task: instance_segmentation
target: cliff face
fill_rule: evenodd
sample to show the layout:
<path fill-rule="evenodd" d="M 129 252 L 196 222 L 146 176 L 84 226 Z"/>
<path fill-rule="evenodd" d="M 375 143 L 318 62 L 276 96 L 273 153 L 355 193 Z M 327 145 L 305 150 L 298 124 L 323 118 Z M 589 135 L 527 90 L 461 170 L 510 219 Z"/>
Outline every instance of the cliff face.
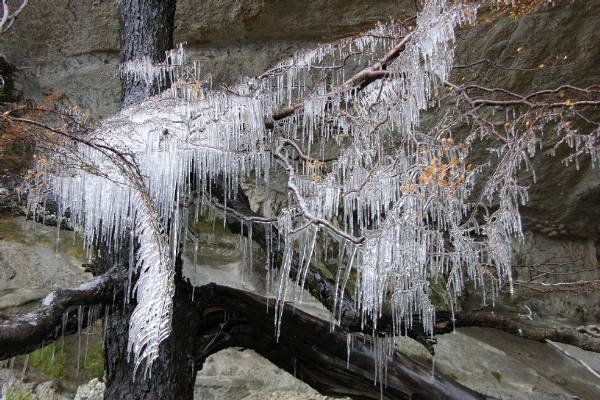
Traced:
<path fill-rule="evenodd" d="M 278 60 L 317 43 L 358 31 L 390 16 L 399 17 L 414 14 L 415 6 L 413 0 L 385 0 L 376 2 L 365 0 L 251 0 L 245 1 L 223 0 L 204 1 L 178 0 L 175 42 L 185 42 L 191 59 L 197 60 L 206 74 L 211 74 L 215 82 L 235 81 L 238 76 L 259 74 Z M 57 0 L 31 2 L 10 32 L 1 38 L 0 51 L 8 63 L 16 67 L 13 77 L 16 91 L 24 98 L 38 99 L 50 92 L 66 95 L 64 103 L 83 107 L 96 120 L 117 111 L 120 103 L 120 84 L 114 72 L 119 62 L 119 25 L 116 0 Z M 580 1 L 556 0 L 553 4 L 531 9 L 521 15 L 499 14 L 495 9 L 483 11 L 478 24 L 462 31 L 458 44 L 456 64 L 469 64 L 482 60 L 492 60 L 470 68 L 456 69 L 452 78 L 456 82 L 478 83 L 490 87 L 501 87 L 520 93 L 555 87 L 563 83 L 584 86 L 600 82 L 600 71 L 595 64 L 600 58 L 600 9 L 594 0 Z M 579 171 L 560 165 L 560 158 L 550 158 L 545 148 L 535 160 L 538 182 L 533 186 L 530 203 L 523 209 L 528 235 L 515 254 L 515 262 L 526 264 L 559 260 L 563 268 L 574 270 L 597 268 L 600 209 L 600 171 L 585 161 Z M 596 319 L 600 314 L 595 296 L 587 292 L 553 299 L 550 303 L 525 297 L 527 304 L 538 304 L 540 313 L 549 312 L 584 321 Z M 581 276 L 586 279 L 598 278 L 596 270 Z M 255 201 L 272 201 L 256 196 Z"/>
<path fill-rule="evenodd" d="M 290 0 L 252 0 L 248 1 L 220 0 L 206 1 L 180 0 L 177 5 L 175 43 L 185 43 L 190 57 L 197 60 L 207 74 L 212 74 L 215 82 L 231 81 L 243 74 L 249 75 L 261 73 L 275 62 L 294 53 L 296 49 L 313 46 L 318 42 L 358 31 L 390 17 L 414 12 L 414 4 L 408 0 L 384 0 L 375 5 L 370 1 L 319 0 L 306 2 Z M 37 99 L 49 92 L 69 95 L 67 102 L 90 111 L 94 118 L 100 118 L 116 112 L 120 104 L 120 83 L 114 72 L 119 62 L 119 25 L 116 0 L 57 0 L 31 2 L 21 15 L 13 30 L 4 36 L 0 42 L 0 53 L 17 69 L 14 78 L 23 97 Z"/>
<path fill-rule="evenodd" d="M 488 87 L 503 88 L 517 93 L 526 94 L 567 84 L 584 87 L 600 83 L 600 70 L 595 66 L 600 58 L 600 8 L 595 1 L 555 1 L 552 6 L 542 6 L 522 14 L 499 18 L 494 10 L 482 12 L 478 25 L 463 32 L 458 45 L 455 65 L 468 65 L 483 60 L 490 60 L 475 67 L 454 69 L 452 78 L 454 82 L 478 84 Z M 563 148 L 554 158 L 550 153 L 552 140 L 533 159 L 536 181 L 528 177 L 531 184 L 530 200 L 521 210 L 526 231 L 525 240 L 516 246 L 513 264 L 536 266 L 545 269 L 570 273 L 587 269 L 592 271 L 571 276 L 576 279 L 589 280 L 599 279 L 598 260 L 600 253 L 600 168 L 593 168 L 588 158 L 577 171 L 574 165 L 566 166 L 560 160 L 570 153 Z M 600 319 L 599 296 L 594 289 L 573 293 L 560 292 L 543 295 L 517 287 L 517 295 L 503 301 L 526 313 L 526 305 L 543 318 L 567 319 L 573 322 L 596 322 Z M 526 280 L 531 277 L 528 268 L 517 268 L 514 269 L 516 279 Z M 547 279 L 546 284 L 567 280 L 564 275 Z M 552 139 L 552 134 L 549 128 L 546 139 Z"/>

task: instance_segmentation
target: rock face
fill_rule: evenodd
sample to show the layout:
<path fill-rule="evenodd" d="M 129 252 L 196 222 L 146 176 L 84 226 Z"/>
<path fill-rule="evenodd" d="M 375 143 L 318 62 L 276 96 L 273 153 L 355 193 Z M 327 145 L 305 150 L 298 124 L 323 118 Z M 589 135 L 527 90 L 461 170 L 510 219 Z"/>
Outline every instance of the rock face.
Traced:
<path fill-rule="evenodd" d="M 49 2 L 30 2 L 19 22 L 23 21 L 15 31 L 2 38 L 0 51 L 10 64 L 15 65 L 16 90 L 22 91 L 24 98 L 32 98 L 38 100 L 50 93 L 67 95 L 64 103 L 91 111 L 99 117 L 108 115 L 117 111 L 120 92 L 118 80 L 113 76 L 118 60 L 119 26 L 115 1 L 76 1 L 60 0 Z"/>
<path fill-rule="evenodd" d="M 454 69 L 452 80 L 462 83 L 475 83 L 489 87 L 498 87 L 525 94 L 566 84 L 582 87 L 597 85 L 600 80 L 600 70 L 594 66 L 600 58 L 600 33 L 597 22 L 600 18 L 600 10 L 594 2 L 579 2 L 557 1 L 555 6 L 541 7 L 536 11 L 515 17 L 496 18 L 494 11 L 483 12 L 478 25 L 465 33 L 458 46 L 455 65 L 465 65 L 487 59 L 496 64 L 484 63 L 468 69 Z M 535 160 L 536 183 L 532 185 L 531 200 L 524 209 L 524 217 L 529 229 L 554 237 L 598 238 L 600 234 L 600 210 L 597 206 L 600 202 L 600 168 L 593 169 L 587 159 L 578 170 L 573 166 L 565 167 L 559 163 L 566 154 L 559 151 L 557 157 L 549 157 L 549 148 L 544 148 Z"/>
<path fill-rule="evenodd" d="M 78 387 L 74 400 L 102 400 L 104 397 L 105 386 L 103 382 L 99 381 L 96 377 L 88 383 Z"/>
<path fill-rule="evenodd" d="M 212 74 L 216 82 L 235 80 L 241 74 L 258 74 L 280 59 L 292 54 L 295 49 L 312 46 L 325 39 L 357 31 L 392 16 L 404 15 L 415 10 L 411 0 L 383 0 L 374 7 L 372 2 L 365 0 L 353 1 L 351 5 L 342 0 L 314 0 L 307 4 L 291 0 L 251 0 L 247 1 L 219 0 L 207 1 L 179 0 L 177 4 L 175 42 L 185 42 L 191 57 L 198 60 L 207 74 Z M 3 36 L 0 42 L 0 52 L 9 63 L 15 66 L 16 90 L 21 92 L 23 97 L 38 100 L 50 92 L 68 96 L 63 102 L 90 111 L 95 120 L 117 112 L 120 105 L 120 83 L 114 72 L 119 62 L 119 25 L 116 0 L 59 0 L 50 2 L 31 2 L 21 15 L 13 30 Z"/>
<path fill-rule="evenodd" d="M 57 249 L 56 244 L 56 229 L 39 224 L 35 224 L 22 218 L 17 218 L 13 220 L 5 219 L 0 225 L 0 292 L 0 314 L 9 314 L 22 309 L 43 298 L 52 290 L 64 287 L 74 287 L 91 279 L 91 274 L 87 273 L 81 266 L 85 259 L 82 250 L 77 246 L 69 246 L 72 241 L 64 237 Z M 61 234 L 68 235 L 68 231 Z"/>
<path fill-rule="evenodd" d="M 482 10 L 477 26 L 465 30 L 457 47 L 455 65 L 467 65 L 484 60 L 490 60 L 473 67 L 455 69 L 450 79 L 454 82 L 502 88 L 518 93 L 526 94 L 544 89 L 555 88 L 563 84 L 585 87 L 600 83 L 600 69 L 593 67 L 600 56 L 600 32 L 596 21 L 600 20 L 600 9 L 591 2 L 573 3 L 559 0 L 552 6 L 542 6 L 531 12 L 499 18 L 495 10 Z M 526 233 L 526 238 L 515 246 L 515 279 L 526 281 L 542 271 L 558 271 L 572 274 L 543 278 L 544 283 L 555 284 L 561 281 L 598 280 L 600 276 L 598 257 L 600 253 L 600 168 L 593 168 L 588 158 L 577 170 L 574 165 L 566 166 L 560 162 L 570 152 L 563 148 L 558 149 L 556 156 L 550 156 L 551 145 L 547 145 L 534 157 L 535 184 L 531 174 L 523 177 L 531 186 L 529 202 L 520 209 Z M 516 286 L 516 296 L 504 298 L 503 304 L 514 307 L 520 313 L 527 313 L 526 305 L 532 308 L 537 317 L 573 323 L 597 322 L 599 317 L 597 305 L 599 297 L 596 285 L 576 293 L 560 291 L 554 295 L 542 295 L 523 286 Z M 484 148 L 477 156 L 488 157 Z M 551 143 L 553 133 L 549 132 L 546 138 Z"/>
<path fill-rule="evenodd" d="M 197 376 L 194 398 L 198 400 L 214 400 L 235 399 L 246 400 L 273 399 L 298 400 L 302 399 L 319 400 L 328 400 L 333 398 L 321 395 L 306 384 L 296 379 L 291 375 L 269 363 L 252 350 L 226 349 L 212 356 L 207 359 L 202 370 Z"/>
<path fill-rule="evenodd" d="M 600 391 L 597 378 L 587 368 L 565 355 L 562 351 L 566 351 L 582 361 L 596 373 L 600 372 L 600 355 L 578 349 L 568 345 L 559 345 L 560 350 L 548 344 L 533 342 L 491 329 L 477 328 L 463 328 L 452 334 L 445 335 L 439 338 L 434 359 L 435 369 L 492 398 L 540 400 L 553 399 L 591 399 L 598 398 Z M 397 347 L 402 351 L 432 365 L 431 356 L 420 346 L 409 339 L 402 339 Z"/>
<path fill-rule="evenodd" d="M 214 83 L 234 81 L 241 75 L 258 75 L 278 60 L 293 54 L 296 50 L 352 33 L 391 17 L 403 17 L 415 12 L 413 0 L 386 0 L 375 3 L 364 0 L 313 0 L 306 2 L 287 0 L 219 0 L 205 1 L 179 0 L 177 4 L 175 42 L 185 42 L 191 59 L 198 61 L 204 73 L 212 75 Z M 120 103 L 120 84 L 114 72 L 119 60 L 119 25 L 116 0 L 59 0 L 51 2 L 30 2 L 12 30 L 0 40 L 0 54 L 16 69 L 13 76 L 16 89 L 24 99 L 40 100 L 46 94 L 53 93 L 66 96 L 60 102 L 84 108 L 96 120 L 117 111 Z M 600 9 L 589 1 L 573 2 L 562 0 L 551 6 L 544 5 L 518 16 L 497 16 L 495 10 L 483 10 L 477 26 L 467 29 L 458 44 L 456 64 L 467 64 L 486 59 L 496 62 L 496 67 L 486 62 L 472 68 L 457 70 L 454 77 L 457 82 L 474 82 L 491 87 L 500 87 L 523 93 L 531 90 L 555 87 L 563 83 L 586 86 L 600 82 L 600 73 L 594 64 L 600 57 L 600 33 L 595 22 L 600 18 Z M 600 235 L 600 212 L 596 206 L 600 201 L 600 171 L 585 163 L 580 170 L 557 167 L 557 160 L 543 155 L 537 159 L 538 183 L 534 187 L 525 217 L 532 229 L 543 230 L 553 235 L 588 237 Z"/>

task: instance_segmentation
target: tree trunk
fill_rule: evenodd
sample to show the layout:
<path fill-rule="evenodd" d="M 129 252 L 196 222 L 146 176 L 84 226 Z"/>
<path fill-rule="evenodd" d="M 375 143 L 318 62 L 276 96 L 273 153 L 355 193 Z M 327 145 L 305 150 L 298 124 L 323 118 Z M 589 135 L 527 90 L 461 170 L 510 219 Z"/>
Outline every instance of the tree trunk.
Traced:
<path fill-rule="evenodd" d="M 194 348 L 193 337 L 190 333 L 192 326 L 197 326 L 199 316 L 192 312 L 190 299 L 179 288 L 184 284 L 179 273 L 176 278 L 178 289 L 174 298 L 173 316 L 172 323 L 173 329 L 171 335 L 161 345 L 158 359 L 155 360 L 148 375 L 144 377 L 144 364 L 139 368 L 135 377 L 133 375 L 133 362 L 128 362 L 127 343 L 128 339 L 129 319 L 135 304 L 131 303 L 123 308 L 123 312 L 116 312 L 108 319 L 107 332 L 104 349 L 105 359 L 106 383 L 105 399 L 115 400 L 119 399 L 142 400 L 160 399 L 169 400 L 192 400 L 195 380 L 197 371 L 195 365 L 193 350 Z"/>
<path fill-rule="evenodd" d="M 176 0 L 122 0 L 119 10 L 121 21 L 121 48 L 122 62 L 144 59 L 148 59 L 155 64 L 165 60 L 165 52 L 173 48 L 173 37 Z M 146 98 L 156 94 L 162 89 L 156 84 L 149 84 L 129 76 L 122 78 L 123 107 L 125 107 L 142 102 Z"/>
<path fill-rule="evenodd" d="M 161 344 L 159 358 L 155 360 L 148 376 L 144 377 L 144 365 L 140 367 L 135 378 L 133 374 L 133 363 L 128 361 L 127 347 L 130 316 L 135 306 L 134 300 L 124 306 L 120 312 L 114 312 L 108 322 L 104 346 L 106 381 L 105 399 L 109 400 L 132 399 L 130 400 L 157 399 L 192 400 L 196 371 L 193 358 L 190 352 L 190 337 L 188 329 L 193 318 L 189 311 L 189 301 L 176 294 L 174 301 L 172 325 L 173 330 L 169 338 Z M 176 0 L 122 0 L 119 11 L 121 21 L 121 46 L 122 62 L 144 59 L 157 63 L 164 60 L 166 51 L 173 47 L 173 35 Z M 138 80 L 131 76 L 122 77 L 123 107 L 139 103 L 148 97 L 157 94 L 162 89 L 155 83 L 151 84 Z M 107 258 L 104 262 L 111 263 L 119 260 Z M 123 268 L 128 267 L 122 263 L 116 263 Z M 176 280 L 181 281 L 181 275 L 177 274 Z M 126 260 L 127 256 L 120 259 Z"/>

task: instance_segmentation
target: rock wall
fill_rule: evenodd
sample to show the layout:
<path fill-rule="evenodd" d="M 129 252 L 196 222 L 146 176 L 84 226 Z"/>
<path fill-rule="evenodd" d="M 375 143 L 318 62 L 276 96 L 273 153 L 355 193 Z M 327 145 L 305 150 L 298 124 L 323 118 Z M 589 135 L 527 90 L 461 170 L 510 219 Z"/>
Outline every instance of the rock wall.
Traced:
<path fill-rule="evenodd" d="M 191 58 L 198 60 L 204 71 L 212 75 L 215 82 L 232 81 L 242 74 L 259 74 L 278 60 L 294 53 L 296 49 L 313 46 L 318 42 L 361 30 L 381 20 L 413 12 L 414 6 L 410 0 L 384 0 L 375 4 L 367 0 L 349 1 L 339 0 L 284 1 L 274 0 L 217 0 L 207 1 L 179 0 L 177 5 L 175 43 L 185 43 Z M 0 54 L 15 67 L 16 90 L 25 99 L 37 100 L 51 92 L 66 95 L 65 103 L 78 106 L 90 112 L 96 120 L 118 111 L 120 103 L 120 83 L 114 72 L 119 62 L 119 40 L 118 0 L 54 0 L 30 2 L 11 31 L 0 39 Z"/>
<path fill-rule="evenodd" d="M 235 81 L 240 75 L 258 75 L 277 61 L 292 54 L 298 49 L 355 32 L 391 17 L 401 17 L 414 13 L 414 2 L 410 0 L 384 0 L 375 3 L 367 0 L 313 0 L 302 2 L 291 0 L 217 0 L 207 1 L 179 0 L 177 4 L 175 42 L 185 42 L 191 59 L 197 60 L 205 73 L 213 76 L 214 83 Z M 38 101 L 48 93 L 65 94 L 64 103 L 84 108 L 96 120 L 116 112 L 120 103 L 120 83 L 114 72 L 119 62 L 119 25 L 116 0 L 57 0 L 30 2 L 11 31 L 0 39 L 0 54 L 14 69 L 15 92 L 23 98 Z M 600 72 L 595 64 L 600 57 L 600 32 L 597 28 L 600 12 L 594 1 L 558 0 L 518 16 L 498 16 L 495 10 L 483 10 L 477 26 L 466 29 L 459 40 L 456 64 L 467 64 L 480 60 L 489 59 L 507 68 L 498 68 L 486 63 L 467 69 L 457 70 L 453 79 L 458 82 L 470 81 L 520 92 L 557 86 L 562 83 L 586 86 L 600 82 Z M 557 168 L 556 158 L 538 157 L 536 170 L 539 178 L 532 192 L 532 200 L 526 208 L 525 217 L 531 228 L 549 236 L 596 237 L 600 234 L 600 212 L 599 169 L 593 169 L 585 162 L 579 172 L 572 168 Z"/>
<path fill-rule="evenodd" d="M 463 84 L 474 83 L 489 87 L 497 87 L 524 94 L 568 84 L 585 88 L 600 82 L 600 70 L 595 66 L 600 57 L 600 31 L 598 27 L 600 8 L 595 1 L 554 1 L 553 5 L 530 9 L 525 13 L 500 17 L 495 9 L 482 11 L 476 26 L 463 30 L 458 43 L 455 65 L 467 65 L 484 60 L 490 60 L 473 67 L 454 69 L 451 80 Z M 553 133 L 549 130 L 545 139 L 550 139 L 533 160 L 535 182 L 530 173 L 523 177 L 531 186 L 529 203 L 520 208 L 527 236 L 515 246 L 514 265 L 538 267 L 543 270 L 560 271 L 563 275 L 546 277 L 544 282 L 551 284 L 561 281 L 596 280 L 600 278 L 598 259 L 600 252 L 600 168 L 593 168 L 588 158 L 577 170 L 574 165 L 566 166 L 560 161 L 569 153 L 563 146 L 554 157 L 550 154 Z M 561 291 L 548 295 L 517 285 L 515 296 L 505 298 L 503 304 L 521 313 L 527 313 L 526 304 L 536 314 L 536 318 L 560 320 L 571 323 L 596 323 L 600 317 L 598 304 L 600 299 L 596 284 L 577 293 Z M 516 267 L 514 279 L 527 280 L 531 276 L 530 269 Z M 486 157 L 485 149 L 481 149 L 481 157 Z M 580 275 L 573 272 L 587 270 Z"/>

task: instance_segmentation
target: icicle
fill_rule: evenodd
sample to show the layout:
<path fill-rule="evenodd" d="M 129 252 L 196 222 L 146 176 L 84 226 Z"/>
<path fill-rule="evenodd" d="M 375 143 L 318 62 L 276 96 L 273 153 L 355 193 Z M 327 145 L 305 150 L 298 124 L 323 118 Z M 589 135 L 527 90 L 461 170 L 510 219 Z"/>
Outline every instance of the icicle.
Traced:
<path fill-rule="evenodd" d="M 105 344 L 108 327 L 109 321 L 109 308 L 108 306 L 104 306 L 105 312 L 103 323 L 102 343 L 102 347 L 104 348 L 104 344 Z"/>
<path fill-rule="evenodd" d="M 93 307 L 88 308 L 87 327 L 87 332 L 85 332 L 86 338 L 84 349 L 84 367 L 87 367 L 88 352 L 89 346 L 89 340 L 92 332 L 91 332 L 93 325 Z"/>
<path fill-rule="evenodd" d="M 65 333 L 66 327 L 68 320 L 68 315 L 69 311 L 68 310 L 62 315 L 61 332 L 61 354 L 64 353 L 65 337 Z"/>
<path fill-rule="evenodd" d="M 25 378 L 25 376 L 28 366 L 30 354 L 26 354 L 25 357 L 23 367 L 21 373 L 21 380 L 22 382 Z"/>
<path fill-rule="evenodd" d="M 124 304 L 128 304 L 132 295 L 132 285 L 133 273 L 135 266 L 135 259 L 134 255 L 135 251 L 135 232 L 133 228 L 129 234 L 129 255 L 128 274 L 127 289 L 124 295 Z"/>
<path fill-rule="evenodd" d="M 350 365 L 350 358 L 351 352 L 353 345 L 353 335 L 352 333 L 348 333 L 346 334 L 347 354 L 347 359 L 346 368 L 349 369 Z"/>
<path fill-rule="evenodd" d="M 76 377 L 80 376 L 79 375 L 80 368 L 81 350 L 81 336 L 82 324 L 84 309 L 83 311 L 83 306 L 79 306 L 77 316 L 78 320 L 77 337 L 78 341 L 77 354 L 76 373 Z"/>

